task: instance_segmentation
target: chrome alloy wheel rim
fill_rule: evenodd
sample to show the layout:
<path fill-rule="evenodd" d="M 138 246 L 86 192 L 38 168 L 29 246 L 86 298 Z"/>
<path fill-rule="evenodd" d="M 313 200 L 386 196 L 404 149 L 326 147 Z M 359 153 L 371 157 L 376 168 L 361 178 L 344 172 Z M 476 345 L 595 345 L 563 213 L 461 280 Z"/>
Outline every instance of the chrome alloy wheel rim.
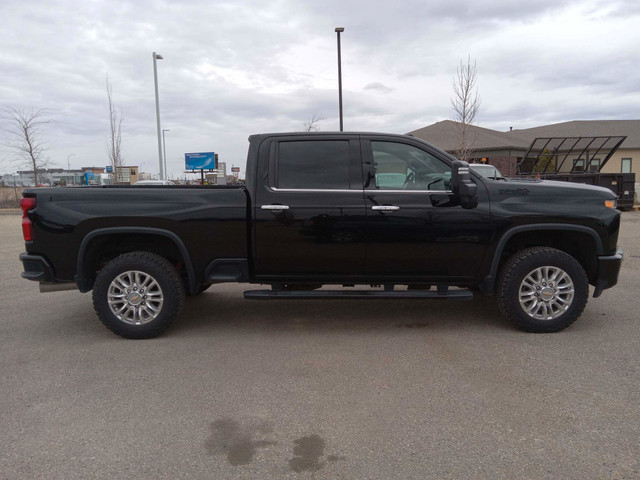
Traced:
<path fill-rule="evenodd" d="M 519 290 L 519 302 L 524 311 L 531 317 L 538 320 L 554 320 L 564 313 L 571 306 L 575 292 L 574 285 L 569 275 L 561 269 L 553 266 L 543 266 L 531 271 L 521 282 Z"/>
<path fill-rule="evenodd" d="M 108 290 L 107 301 L 112 313 L 120 320 L 128 324 L 139 325 L 147 323 L 155 319 L 161 311 L 164 299 L 162 289 L 156 280 L 147 273 L 139 271 L 127 271 L 117 276 L 111 283 Z"/>

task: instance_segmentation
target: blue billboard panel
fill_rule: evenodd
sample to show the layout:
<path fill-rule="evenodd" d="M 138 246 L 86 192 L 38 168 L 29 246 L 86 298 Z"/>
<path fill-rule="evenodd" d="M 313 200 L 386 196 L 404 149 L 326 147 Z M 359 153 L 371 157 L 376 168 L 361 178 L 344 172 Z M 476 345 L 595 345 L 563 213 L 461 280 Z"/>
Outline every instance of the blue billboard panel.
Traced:
<path fill-rule="evenodd" d="M 215 156 L 214 152 L 206 152 L 202 153 L 185 153 L 185 170 L 197 170 L 206 169 L 204 170 L 216 169 L 215 160 Z"/>

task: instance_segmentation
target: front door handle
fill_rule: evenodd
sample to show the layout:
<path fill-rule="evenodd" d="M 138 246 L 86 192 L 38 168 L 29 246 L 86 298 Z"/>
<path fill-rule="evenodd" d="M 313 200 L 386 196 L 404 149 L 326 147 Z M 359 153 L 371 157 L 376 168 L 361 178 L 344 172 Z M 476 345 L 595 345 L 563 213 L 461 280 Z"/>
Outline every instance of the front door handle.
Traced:
<path fill-rule="evenodd" d="M 285 205 L 278 205 L 272 204 L 270 205 L 263 205 L 262 204 L 261 209 L 266 210 L 276 211 L 287 210 L 289 209 L 289 206 Z"/>
<path fill-rule="evenodd" d="M 400 207 L 399 206 L 389 205 L 377 205 L 375 206 L 371 206 L 372 210 L 381 211 L 396 211 L 400 209 Z"/>

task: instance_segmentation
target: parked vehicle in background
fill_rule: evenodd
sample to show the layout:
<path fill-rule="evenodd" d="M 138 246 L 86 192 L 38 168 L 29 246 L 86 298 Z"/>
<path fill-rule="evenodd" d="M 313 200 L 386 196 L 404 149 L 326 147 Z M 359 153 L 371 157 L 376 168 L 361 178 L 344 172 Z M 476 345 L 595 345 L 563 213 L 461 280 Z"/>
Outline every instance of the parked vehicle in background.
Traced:
<path fill-rule="evenodd" d="M 488 164 L 472 163 L 468 165 L 472 170 L 478 173 L 484 177 L 497 180 L 498 179 L 506 179 L 499 170 L 498 168 L 492 165 Z"/>
<path fill-rule="evenodd" d="M 21 202 L 26 253 L 21 254 L 24 278 L 40 282 L 42 292 L 66 289 L 93 290 L 94 308 L 102 322 L 115 333 L 132 339 L 158 336 L 181 312 L 187 295 L 196 295 L 215 283 L 236 282 L 271 285 L 271 289 L 247 290 L 246 299 L 407 298 L 438 299 L 472 299 L 474 291 L 497 296 L 499 308 L 510 321 L 530 332 L 553 332 L 566 328 L 579 317 L 586 305 L 591 283 L 594 297 L 616 284 L 623 254 L 617 247 L 620 218 L 615 195 L 608 189 L 571 183 L 528 179 L 492 179 L 427 143 L 409 136 L 366 133 L 287 133 L 250 136 L 246 186 L 173 186 L 169 188 L 89 187 L 70 189 L 26 189 Z M 345 286 L 342 290 L 321 288 L 330 284 Z M 351 289 L 356 285 L 370 285 L 369 289 Z"/>
<path fill-rule="evenodd" d="M 635 173 L 599 173 L 564 174 L 545 174 L 540 176 L 541 179 L 563 181 L 598 186 L 607 188 L 613 192 L 617 197 L 617 207 L 621 210 L 629 210 L 633 208 L 635 200 Z"/>
<path fill-rule="evenodd" d="M 175 183 L 169 180 L 140 180 L 134 183 L 135 186 L 148 185 L 176 185 Z"/>

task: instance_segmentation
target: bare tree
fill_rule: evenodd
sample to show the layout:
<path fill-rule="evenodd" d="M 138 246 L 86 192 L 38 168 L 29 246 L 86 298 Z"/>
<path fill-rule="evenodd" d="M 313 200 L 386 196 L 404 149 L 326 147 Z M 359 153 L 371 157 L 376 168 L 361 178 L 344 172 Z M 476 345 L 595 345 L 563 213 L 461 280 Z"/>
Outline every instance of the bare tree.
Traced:
<path fill-rule="evenodd" d="M 320 122 L 326 119 L 326 117 L 323 117 L 317 113 L 314 113 L 310 119 L 309 121 L 303 123 L 305 132 L 315 132 L 319 131 L 319 122 Z"/>
<path fill-rule="evenodd" d="M 461 61 L 455 76 L 452 81 L 454 96 L 451 100 L 451 104 L 454 114 L 454 119 L 457 123 L 458 147 L 457 155 L 460 160 L 467 161 L 471 156 L 473 149 L 474 137 L 469 127 L 473 125 L 481 104 L 481 101 L 477 91 L 477 72 L 476 61 L 472 63 L 469 55 L 466 64 Z"/>
<path fill-rule="evenodd" d="M 123 164 L 121 145 L 121 128 L 123 120 L 122 112 L 117 110 L 114 105 L 111 85 L 107 74 L 106 81 L 106 89 L 108 101 L 109 113 L 109 132 L 107 140 L 107 150 L 108 158 L 113 170 L 112 177 L 112 183 L 118 183 L 121 179 L 121 168 Z"/>
<path fill-rule="evenodd" d="M 48 109 L 30 110 L 25 110 L 21 108 L 13 106 L 7 106 L 2 109 L 2 117 L 9 125 L 8 129 L 9 137 L 5 144 L 16 152 L 17 157 L 31 167 L 34 173 L 34 183 L 37 187 L 39 183 L 39 170 L 45 168 L 48 162 L 48 158 L 45 158 L 45 153 L 49 148 L 44 139 L 46 127 L 53 122 L 47 118 Z"/>

